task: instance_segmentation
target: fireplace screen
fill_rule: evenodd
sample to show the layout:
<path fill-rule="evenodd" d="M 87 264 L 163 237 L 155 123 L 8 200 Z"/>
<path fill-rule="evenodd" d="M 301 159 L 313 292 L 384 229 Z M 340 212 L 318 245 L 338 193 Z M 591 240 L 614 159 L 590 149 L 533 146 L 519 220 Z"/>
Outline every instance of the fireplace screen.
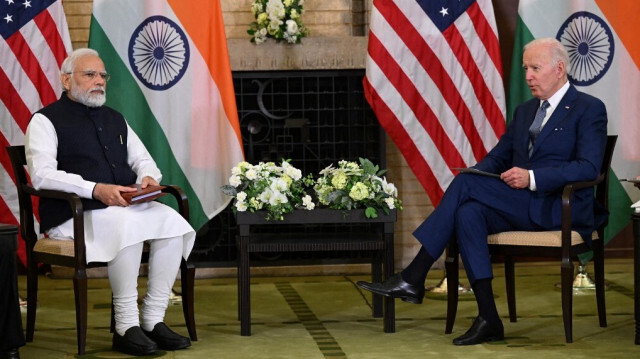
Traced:
<path fill-rule="evenodd" d="M 325 167 L 342 159 L 356 161 L 362 156 L 386 169 L 384 132 L 365 99 L 362 84 L 364 70 L 348 70 L 328 71 L 237 72 L 233 74 L 235 92 L 246 160 L 251 163 L 271 161 L 279 162 L 283 159 L 290 159 L 292 165 L 302 170 L 303 174 L 312 173 L 316 174 Z M 236 252 L 235 240 L 236 228 L 233 213 L 228 207 L 199 231 L 192 257 L 195 262 L 205 263 L 210 266 L 235 266 Z M 251 265 L 292 264 L 302 259 L 308 264 L 310 259 L 323 263 L 332 262 L 357 262 L 361 256 L 352 252 L 342 253 L 287 253 L 280 255 L 258 255 Z M 272 229 L 279 232 L 291 230 L 316 231 L 312 225 L 301 228 L 280 228 L 276 224 Z M 334 227 L 334 231 L 360 231 L 356 226 Z"/>

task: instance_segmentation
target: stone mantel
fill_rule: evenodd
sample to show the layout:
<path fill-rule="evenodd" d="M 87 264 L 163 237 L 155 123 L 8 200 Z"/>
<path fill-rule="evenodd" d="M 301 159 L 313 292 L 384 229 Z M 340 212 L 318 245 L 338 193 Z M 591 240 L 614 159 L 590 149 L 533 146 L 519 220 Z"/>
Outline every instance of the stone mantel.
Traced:
<path fill-rule="evenodd" d="M 262 44 L 258 45 L 250 42 L 248 38 L 234 38 L 228 39 L 228 44 L 231 67 L 232 71 L 271 71 L 294 70 L 311 70 L 364 69 L 367 47 L 367 37 L 343 36 L 345 37 L 311 37 L 302 39 L 302 44 L 295 44 L 277 43 L 271 39 Z"/>

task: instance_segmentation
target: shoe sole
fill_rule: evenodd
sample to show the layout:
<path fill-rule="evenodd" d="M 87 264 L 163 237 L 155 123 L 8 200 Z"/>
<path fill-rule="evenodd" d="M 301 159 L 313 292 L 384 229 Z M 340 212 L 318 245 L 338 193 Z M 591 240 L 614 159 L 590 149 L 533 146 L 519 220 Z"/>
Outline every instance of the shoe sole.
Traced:
<path fill-rule="evenodd" d="M 423 300 L 422 296 L 421 298 L 393 295 L 391 294 L 379 292 L 373 289 L 369 288 L 362 287 L 362 288 L 371 292 L 375 294 L 381 295 L 387 297 L 396 298 L 400 299 L 405 302 L 407 302 L 413 304 L 422 304 Z"/>
<path fill-rule="evenodd" d="M 485 340 L 477 342 L 469 343 L 456 343 L 454 340 L 453 344 L 457 346 L 461 346 L 476 345 L 481 344 L 487 342 L 504 341 L 504 336 L 500 337 L 494 337 L 486 338 Z"/>

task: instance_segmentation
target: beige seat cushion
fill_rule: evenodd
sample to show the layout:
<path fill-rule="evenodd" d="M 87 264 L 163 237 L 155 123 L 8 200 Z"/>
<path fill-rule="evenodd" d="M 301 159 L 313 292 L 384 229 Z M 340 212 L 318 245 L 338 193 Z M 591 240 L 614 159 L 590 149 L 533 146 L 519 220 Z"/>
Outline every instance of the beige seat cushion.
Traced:
<path fill-rule="evenodd" d="M 488 243 L 494 245 L 506 245 L 529 246 L 556 247 L 561 247 L 561 231 L 542 231 L 538 232 L 528 231 L 512 231 L 493 234 L 488 236 Z M 572 230 L 571 235 L 571 246 L 582 244 L 584 239 L 576 232 Z M 593 241 L 598 239 L 597 231 L 594 231 L 592 235 Z"/>
<path fill-rule="evenodd" d="M 61 240 L 46 238 L 42 238 L 35 242 L 34 251 L 38 252 L 55 254 L 67 256 L 74 257 L 74 241 L 70 240 Z"/>

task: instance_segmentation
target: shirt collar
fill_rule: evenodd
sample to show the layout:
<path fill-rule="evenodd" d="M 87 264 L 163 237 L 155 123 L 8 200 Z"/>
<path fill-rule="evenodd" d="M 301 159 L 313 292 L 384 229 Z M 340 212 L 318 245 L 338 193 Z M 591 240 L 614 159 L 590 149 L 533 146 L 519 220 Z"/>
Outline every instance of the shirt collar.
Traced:
<path fill-rule="evenodd" d="M 546 101 L 550 102 L 549 103 L 551 111 L 552 110 L 556 108 L 561 100 L 569 89 L 570 85 L 569 81 L 568 81 Z M 543 100 L 540 100 L 540 105 L 542 104 Z"/>

